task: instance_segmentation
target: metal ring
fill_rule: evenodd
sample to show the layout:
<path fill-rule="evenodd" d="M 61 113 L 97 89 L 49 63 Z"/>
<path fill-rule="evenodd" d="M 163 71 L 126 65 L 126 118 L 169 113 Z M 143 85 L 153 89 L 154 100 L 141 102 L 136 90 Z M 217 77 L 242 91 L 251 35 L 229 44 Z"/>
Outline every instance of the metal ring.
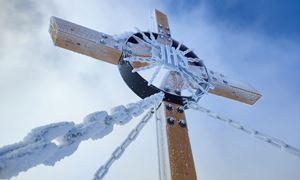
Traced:
<path fill-rule="evenodd" d="M 140 74 L 136 72 L 132 72 L 133 68 L 131 64 L 127 61 L 123 60 L 124 56 L 126 56 L 126 53 L 122 54 L 122 55 L 118 65 L 119 70 L 122 77 L 125 82 L 129 87 L 129 88 L 136 93 L 139 97 L 144 98 L 160 92 L 164 92 L 165 96 L 164 95 L 164 100 L 167 101 L 181 105 L 184 105 L 186 101 L 192 100 L 192 97 L 182 96 L 179 94 L 175 95 L 171 93 L 164 89 L 164 90 L 160 89 L 153 85 L 148 85 L 148 81 L 143 78 Z M 197 58 L 198 58 L 194 52 L 189 52 L 186 56 Z M 131 42 L 135 43 L 135 39 L 131 36 L 127 39 L 126 43 Z M 177 47 L 179 45 L 178 41 L 172 40 L 172 45 L 173 47 Z M 133 35 L 143 38 L 140 33 L 137 33 Z M 182 44 L 181 47 L 184 50 L 188 49 L 187 47 Z M 204 64 L 195 64 L 193 65 L 200 66 L 204 66 L 205 68 Z M 157 33 L 153 33 L 156 39 L 158 35 Z"/>

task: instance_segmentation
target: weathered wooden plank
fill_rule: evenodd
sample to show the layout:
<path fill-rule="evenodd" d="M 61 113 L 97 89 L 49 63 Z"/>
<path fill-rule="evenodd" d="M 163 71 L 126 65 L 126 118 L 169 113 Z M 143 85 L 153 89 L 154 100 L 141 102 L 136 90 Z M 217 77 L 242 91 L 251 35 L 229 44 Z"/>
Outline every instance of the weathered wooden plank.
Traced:
<path fill-rule="evenodd" d="M 184 111 L 182 106 L 174 103 L 169 102 L 165 100 L 162 104 L 160 108 L 160 115 L 161 119 L 157 123 L 157 132 L 159 149 L 159 153 L 160 161 L 164 160 L 165 162 L 160 162 L 160 174 L 161 180 L 197 180 L 193 157 L 189 137 L 188 133 L 188 129 L 187 122 Z M 183 86 L 181 78 L 179 74 L 173 72 L 166 75 L 163 79 L 161 86 L 162 89 L 167 86 L 171 89 L 179 89 Z M 173 118 L 173 124 L 171 119 Z"/>
<path fill-rule="evenodd" d="M 155 29 L 157 32 L 161 34 L 165 34 L 167 36 L 171 36 L 171 34 L 168 20 L 167 15 L 161 12 L 156 9 L 154 11 Z"/>
<path fill-rule="evenodd" d="M 154 30 L 159 34 L 160 34 L 157 39 L 158 41 L 164 44 L 172 45 L 172 42 L 170 29 L 167 15 L 161 12 L 156 9 L 154 11 Z"/>
<path fill-rule="evenodd" d="M 153 49 L 149 46 L 138 44 L 136 44 L 128 42 L 127 45 L 129 49 L 132 53 L 132 55 L 136 56 L 145 57 L 150 57 L 152 56 L 151 49 Z"/>
<path fill-rule="evenodd" d="M 56 17 L 51 17 L 50 27 L 49 31 L 51 35 L 53 41 L 55 45 L 69 50 L 89 56 L 110 63 L 114 64 L 118 64 L 121 56 L 121 46 L 112 36 L 92 30 L 88 28 L 66 21 Z"/>
<path fill-rule="evenodd" d="M 190 142 L 188 134 L 188 127 L 187 127 L 185 115 L 183 111 L 178 111 L 177 108 L 182 108 L 182 106 L 172 103 L 164 101 L 160 108 L 161 112 L 161 116 L 166 117 L 161 119 L 161 124 L 160 135 L 158 132 L 159 143 L 166 143 L 164 144 L 159 144 L 161 150 L 160 151 L 164 150 L 168 152 L 160 152 L 159 158 L 167 162 L 159 162 L 165 167 L 160 167 L 160 176 L 162 180 L 170 179 L 173 180 L 196 180 L 197 178 L 193 158 Z M 173 124 L 169 118 L 173 118 Z M 180 121 L 185 123 L 184 125 L 179 123 Z M 167 153 L 169 157 L 165 157 Z M 172 106 L 172 109 L 168 108 Z M 165 138 L 166 140 L 161 139 Z M 166 147 L 163 149 L 161 148 Z"/>
<path fill-rule="evenodd" d="M 171 104 L 173 108 L 172 112 L 166 109 L 166 117 L 174 117 L 175 123 L 173 124 L 167 123 L 168 144 L 171 173 L 172 180 L 197 180 L 196 174 L 191 147 L 189 139 L 188 130 L 185 116 L 184 112 L 178 112 L 177 109 L 182 106 L 176 104 L 168 102 L 164 102 L 164 104 Z M 179 121 L 184 121 L 186 125 L 182 127 L 179 125 Z"/>
<path fill-rule="evenodd" d="M 255 104 L 256 103 L 258 99 L 260 99 L 262 95 L 254 88 L 251 85 L 237 81 L 236 81 L 225 76 L 219 73 L 209 70 L 208 73 L 212 80 L 211 83 L 216 88 L 208 90 L 210 91 L 208 92 L 216 95 L 221 96 L 234 100 L 245 103 L 251 105 Z"/>

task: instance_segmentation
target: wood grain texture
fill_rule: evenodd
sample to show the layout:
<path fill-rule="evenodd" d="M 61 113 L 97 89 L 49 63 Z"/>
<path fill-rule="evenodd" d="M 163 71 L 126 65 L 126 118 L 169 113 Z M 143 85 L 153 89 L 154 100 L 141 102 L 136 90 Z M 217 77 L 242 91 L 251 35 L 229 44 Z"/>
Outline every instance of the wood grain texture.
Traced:
<path fill-rule="evenodd" d="M 245 103 L 251 105 L 255 104 L 262 96 L 257 90 L 250 85 L 239 81 L 234 80 L 222 74 L 209 70 L 209 75 L 212 79 L 211 83 L 214 87 L 214 89 L 210 89 L 209 92 L 216 95 L 221 96 L 234 100 Z"/>
<path fill-rule="evenodd" d="M 169 36 L 170 36 L 171 32 L 170 34 L 170 29 L 168 20 L 167 15 L 163 13 L 156 9 L 155 8 L 154 14 L 154 18 L 156 23 L 155 24 L 156 27 L 155 27 L 158 33 L 163 33 Z"/>
<path fill-rule="evenodd" d="M 152 48 L 149 46 L 148 46 L 141 44 L 136 44 L 128 42 L 127 45 L 132 52 L 132 55 L 136 56 L 145 57 L 151 57 L 152 55 L 152 51 L 151 53 Z"/>
<path fill-rule="evenodd" d="M 179 105 L 165 101 L 164 101 L 163 105 L 166 107 L 167 104 L 171 104 L 173 108 L 172 111 L 165 109 L 165 113 L 166 119 L 169 117 L 173 117 L 175 120 L 174 124 L 166 123 L 166 128 L 168 143 L 169 157 L 171 173 L 171 180 L 196 180 L 197 178 L 194 163 L 190 142 L 188 132 L 188 127 L 181 127 L 179 124 L 179 120 L 186 120 L 184 112 L 180 113 L 175 110 L 181 105 Z"/>
<path fill-rule="evenodd" d="M 130 43 L 129 46 L 133 56 L 146 57 L 151 57 L 152 55 L 151 51 L 151 47 L 145 46 L 138 44 L 136 44 Z M 136 61 L 135 62 L 131 62 L 131 64 L 133 68 L 137 68 L 144 67 L 149 65 L 149 63 Z"/>
<path fill-rule="evenodd" d="M 103 33 L 98 32 L 82 26 L 60 19 L 61 18 L 52 17 L 51 20 L 49 32 L 50 32 L 53 42 L 57 46 L 79 53 L 113 64 L 118 64 L 121 56 L 121 48 L 117 41 L 113 39 L 113 37 Z"/>
<path fill-rule="evenodd" d="M 163 34 L 158 36 L 157 40 L 162 43 L 168 45 L 172 45 L 172 42 L 170 29 L 167 15 L 163 13 L 156 9 L 154 11 L 154 21 L 155 31 L 159 34 Z"/>
<path fill-rule="evenodd" d="M 224 97 L 241 102 L 247 104 L 252 105 L 256 103 L 261 97 L 261 96 L 263 96 L 258 93 L 251 91 L 246 90 L 238 87 L 228 85 L 220 84 L 214 84 L 215 88 L 214 89 L 210 89 L 209 92 L 210 93 L 220 96 Z"/>

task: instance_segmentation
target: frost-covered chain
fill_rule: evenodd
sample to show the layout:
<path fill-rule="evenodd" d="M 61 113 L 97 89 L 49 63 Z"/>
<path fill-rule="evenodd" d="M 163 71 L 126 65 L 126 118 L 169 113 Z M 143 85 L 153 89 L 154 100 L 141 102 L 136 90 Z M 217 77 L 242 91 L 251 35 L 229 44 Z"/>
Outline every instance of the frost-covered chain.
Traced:
<path fill-rule="evenodd" d="M 129 134 L 122 144 L 115 149 L 112 154 L 108 161 L 98 169 L 94 176 L 93 180 L 102 180 L 109 170 L 109 169 L 115 161 L 119 159 L 126 149 L 136 138 L 145 125 L 153 115 L 154 113 L 154 108 L 152 108 L 142 119 L 137 125 Z"/>
<path fill-rule="evenodd" d="M 243 132 L 253 137 L 263 141 L 280 149 L 283 151 L 287 152 L 294 155 L 298 157 L 300 157 L 300 150 L 276 138 L 270 136 L 258 131 L 244 126 L 236 122 L 229 118 L 219 115 L 212 111 L 201 106 L 195 103 L 191 103 L 187 105 L 187 108 L 189 108 L 197 110 L 204 113 L 213 118 L 221 121 L 226 123 L 230 126 L 242 131 Z"/>
<path fill-rule="evenodd" d="M 89 139 L 96 140 L 102 138 L 112 132 L 114 124 L 123 125 L 129 122 L 132 118 L 140 115 L 147 109 L 160 103 L 164 97 L 163 93 L 158 93 L 142 100 L 136 103 L 130 103 L 125 106 L 121 105 L 113 108 L 109 114 L 105 111 L 94 112 L 85 117 L 82 123 L 76 124 L 72 122 L 63 122 L 50 124 L 33 129 L 31 131 L 21 142 L 5 146 L 0 149 L 0 179 L 7 179 L 17 175 L 22 171 L 27 171 L 28 169 L 41 164 L 52 166 L 58 161 L 74 153 L 81 142 Z"/>

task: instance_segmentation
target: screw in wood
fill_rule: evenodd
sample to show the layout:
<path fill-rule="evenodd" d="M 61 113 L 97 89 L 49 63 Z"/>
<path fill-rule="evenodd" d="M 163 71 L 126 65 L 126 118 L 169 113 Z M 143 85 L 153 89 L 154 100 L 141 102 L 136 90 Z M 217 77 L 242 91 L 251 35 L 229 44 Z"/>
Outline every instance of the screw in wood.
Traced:
<path fill-rule="evenodd" d="M 165 86 L 164 89 L 166 92 L 169 92 L 170 90 L 169 86 Z"/>
<path fill-rule="evenodd" d="M 172 105 L 171 104 L 167 104 L 166 107 L 167 110 L 172 111 L 173 109 Z"/>
<path fill-rule="evenodd" d="M 181 92 L 180 89 L 175 89 L 175 93 L 178 95 L 180 95 Z"/>
<path fill-rule="evenodd" d="M 186 127 L 186 121 L 184 119 L 180 119 L 178 122 L 180 127 L 182 127 L 182 128 Z"/>
<path fill-rule="evenodd" d="M 104 39 L 100 39 L 100 43 L 102 44 L 106 44 L 105 43 Z"/>
<path fill-rule="evenodd" d="M 173 125 L 175 121 L 176 120 L 172 117 L 168 117 L 167 120 L 167 122 L 171 125 Z"/>
<path fill-rule="evenodd" d="M 105 34 L 102 34 L 101 36 L 106 39 L 107 38 L 109 37 Z"/>
<path fill-rule="evenodd" d="M 184 110 L 183 106 L 178 106 L 176 110 L 178 111 L 176 112 L 183 113 L 184 111 Z"/>

